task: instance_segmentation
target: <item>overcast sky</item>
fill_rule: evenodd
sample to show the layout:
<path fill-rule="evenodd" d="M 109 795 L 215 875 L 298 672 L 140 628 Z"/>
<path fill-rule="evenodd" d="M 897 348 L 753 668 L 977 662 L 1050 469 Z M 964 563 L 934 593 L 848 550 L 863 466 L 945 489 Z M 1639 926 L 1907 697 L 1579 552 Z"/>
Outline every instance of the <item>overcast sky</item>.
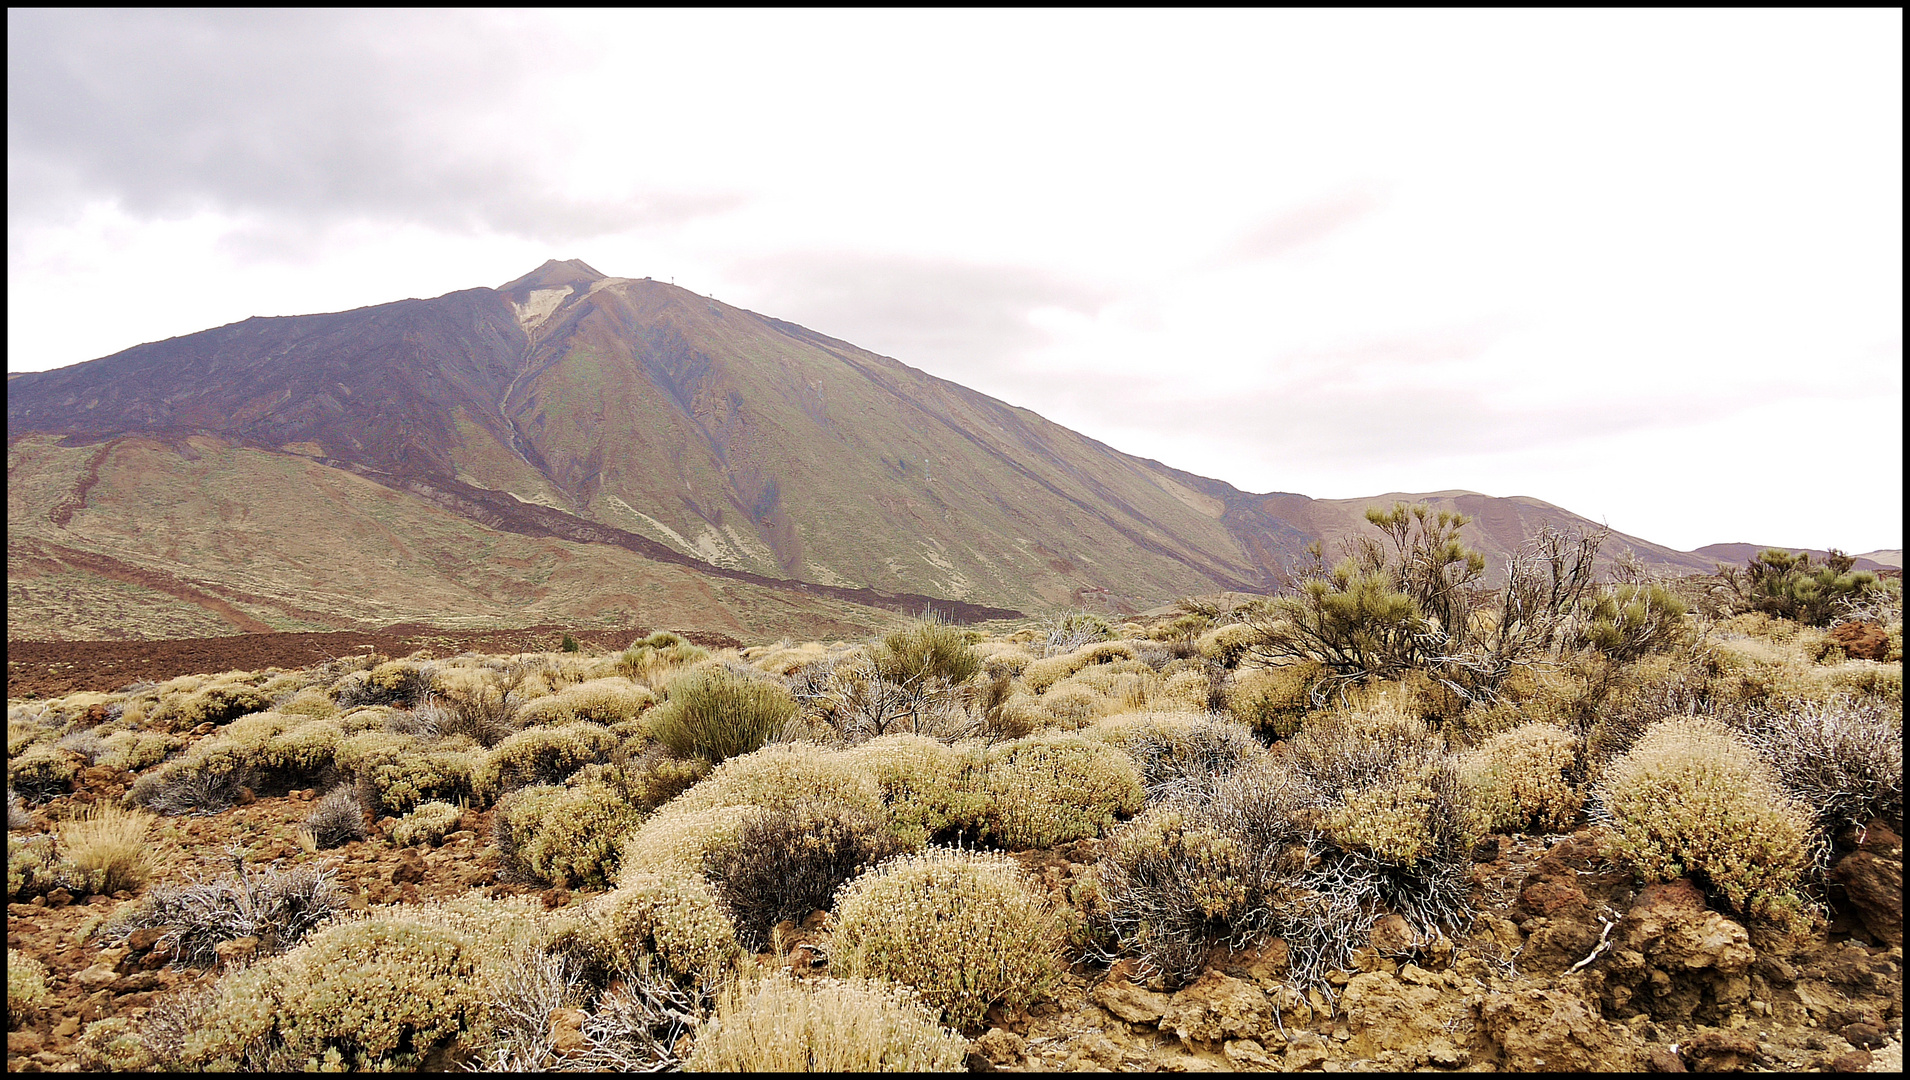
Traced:
<path fill-rule="evenodd" d="M 549 258 L 581 258 L 612 276 L 654 276 L 845 339 L 1025 407 L 1124 450 L 1254 490 L 1337 498 L 1454 488 L 1536 497 L 1679 549 L 1732 541 L 1869 550 L 1902 545 L 1902 12 L 951 12 L 291 13 L 8 11 L 9 372 L 53 368 L 248 317 L 334 310 L 509 281 Z"/>

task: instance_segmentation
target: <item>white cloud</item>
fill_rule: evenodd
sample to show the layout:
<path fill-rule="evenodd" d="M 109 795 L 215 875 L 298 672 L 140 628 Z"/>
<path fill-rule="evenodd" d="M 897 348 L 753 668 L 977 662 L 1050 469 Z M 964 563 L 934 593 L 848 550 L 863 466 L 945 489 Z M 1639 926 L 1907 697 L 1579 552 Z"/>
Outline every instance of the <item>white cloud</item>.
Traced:
<path fill-rule="evenodd" d="M 659 276 L 866 346 L 1028 407 L 1121 448 L 1248 487 L 1330 496 L 1454 487 L 1538 496 L 1661 542 L 1692 545 L 1727 539 L 1868 547 L 1901 545 L 1902 134 L 1901 12 L 875 12 L 253 13 L 9 11 L 9 370 L 43 369 L 252 315 L 333 309 L 504 281 L 550 257 L 583 258 L 611 274 Z"/>

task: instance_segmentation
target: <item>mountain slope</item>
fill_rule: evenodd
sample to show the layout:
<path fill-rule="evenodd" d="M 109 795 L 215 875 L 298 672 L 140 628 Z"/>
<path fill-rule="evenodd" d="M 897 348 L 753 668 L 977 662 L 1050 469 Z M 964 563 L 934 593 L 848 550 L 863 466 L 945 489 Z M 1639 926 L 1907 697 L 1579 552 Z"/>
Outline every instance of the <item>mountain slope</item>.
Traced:
<path fill-rule="evenodd" d="M 269 457 L 352 474 L 488 528 L 605 545 L 694 572 L 893 609 L 940 598 L 999 609 L 1040 610 L 1091 601 L 1126 611 L 1192 593 L 1273 588 L 1314 539 L 1333 540 L 1362 525 L 1363 500 L 1316 500 L 1287 492 L 1257 495 L 1118 451 L 1032 413 L 833 338 L 652 280 L 608 277 L 582 262 L 551 262 L 506 285 L 323 315 L 255 319 L 147 345 L 69 368 L 9 378 L 9 477 L 53 493 L 60 482 L 33 474 L 47 455 L 15 448 L 96 445 L 134 435 L 188 457 L 193 438 L 211 438 L 227 459 L 262 469 Z M 98 503 L 81 477 L 9 526 L 10 568 L 15 534 L 155 568 L 213 558 L 156 548 L 152 534 L 89 523 Z M 1441 491 L 1429 498 L 1479 517 L 1467 538 L 1498 562 L 1541 522 L 1585 526 L 1585 520 L 1538 500 Z M 1708 561 L 1622 536 L 1645 559 L 1675 570 L 1709 570 Z M 417 556 L 395 535 L 372 542 L 375 556 L 402 565 Z M 150 485 L 139 490 L 160 509 L 185 497 Z M 286 487 L 275 499 L 318 499 Z"/>

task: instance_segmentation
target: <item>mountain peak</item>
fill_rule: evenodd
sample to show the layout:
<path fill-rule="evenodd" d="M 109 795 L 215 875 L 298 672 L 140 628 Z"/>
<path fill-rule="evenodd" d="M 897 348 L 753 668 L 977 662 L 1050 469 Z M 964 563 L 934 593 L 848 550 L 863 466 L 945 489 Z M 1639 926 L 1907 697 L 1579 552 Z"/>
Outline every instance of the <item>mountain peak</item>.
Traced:
<path fill-rule="evenodd" d="M 550 259 L 533 271 L 498 288 L 499 293 L 512 294 L 539 289 L 556 288 L 567 286 L 587 286 L 607 276 L 581 260 L 561 260 Z"/>

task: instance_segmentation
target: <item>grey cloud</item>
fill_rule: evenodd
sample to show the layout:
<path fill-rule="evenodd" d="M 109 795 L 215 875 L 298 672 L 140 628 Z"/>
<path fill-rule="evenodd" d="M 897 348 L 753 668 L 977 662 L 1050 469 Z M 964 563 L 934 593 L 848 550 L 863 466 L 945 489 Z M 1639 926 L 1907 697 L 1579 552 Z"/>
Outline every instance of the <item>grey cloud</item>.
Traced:
<path fill-rule="evenodd" d="M 1250 261 L 1276 258 L 1325 238 L 1379 209 L 1385 200 L 1376 192 L 1364 188 L 1339 193 L 1284 212 L 1268 220 L 1244 236 L 1226 255 L 1226 261 Z"/>
<path fill-rule="evenodd" d="M 1043 344 L 1048 336 L 1029 319 L 1036 309 L 1056 307 L 1090 314 L 1114 298 L 1111 290 L 1022 267 L 879 254 L 802 252 L 740 261 L 727 269 L 726 276 L 747 288 L 766 311 L 955 380 L 1012 367 L 1022 350 Z"/>
<path fill-rule="evenodd" d="M 340 220 L 388 220 L 454 230 L 489 231 L 559 241 L 679 221 L 732 206 L 736 200 L 641 191 L 624 200 L 577 200 L 558 191 L 548 172 L 564 151 L 558 135 L 527 121 L 520 108 L 539 73 L 535 56 L 566 53 L 520 29 L 506 35 L 476 18 L 412 12 L 14 11 L 8 13 L 9 216 L 15 221 L 64 216 L 83 198 L 110 197 L 135 216 L 174 216 L 210 208 L 259 222 L 238 244 L 267 252 Z"/>

